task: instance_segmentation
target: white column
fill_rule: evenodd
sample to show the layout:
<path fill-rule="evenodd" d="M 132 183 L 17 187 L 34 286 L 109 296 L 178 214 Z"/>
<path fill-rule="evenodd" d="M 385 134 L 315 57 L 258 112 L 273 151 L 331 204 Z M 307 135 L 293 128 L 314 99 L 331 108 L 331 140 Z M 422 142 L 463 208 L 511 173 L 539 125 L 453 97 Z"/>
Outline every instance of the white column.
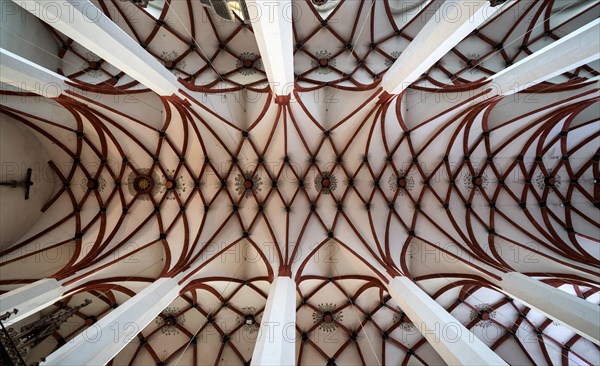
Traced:
<path fill-rule="evenodd" d="M 39 311 L 49 306 L 59 300 L 65 292 L 66 288 L 62 286 L 60 282 L 55 279 L 43 279 L 0 295 L 0 314 L 4 314 L 8 311 L 11 312 L 16 308 L 19 312 L 13 315 L 6 321 L 2 323 L 7 326 L 11 325 L 26 317 Z"/>
<path fill-rule="evenodd" d="M 176 279 L 170 278 L 161 278 L 112 311 L 92 326 L 79 334 L 72 340 L 47 357 L 43 365 L 105 365 L 112 359 L 140 332 L 174 300 L 178 297 L 181 287 Z"/>
<path fill-rule="evenodd" d="M 176 77 L 126 33 L 107 17 L 94 4 L 87 0 L 65 0 L 56 2 L 43 0 L 12 0 L 18 5 L 83 46 L 160 95 L 171 95 L 177 92 L 180 87 Z"/>
<path fill-rule="evenodd" d="M 407 277 L 395 277 L 388 285 L 388 291 L 392 297 L 417 328 L 448 365 L 475 365 L 479 366 L 488 365 L 498 366 L 508 364 L 488 347 L 441 306 Z"/>
<path fill-rule="evenodd" d="M 279 365 L 291 366 L 295 365 L 295 352 L 296 346 L 295 342 L 296 304 L 296 283 L 289 277 L 280 276 L 275 279 L 271 286 L 262 319 L 258 336 L 253 353 L 251 364 L 253 366 L 281 366 Z"/>
<path fill-rule="evenodd" d="M 390 94 L 399 94 L 416 80 L 461 41 L 488 19 L 492 17 L 502 6 L 491 7 L 489 0 L 446 0 L 397 59 L 384 76 L 382 85 L 384 90 Z"/>
<path fill-rule="evenodd" d="M 509 95 L 520 91 L 586 64 L 594 61 L 600 58 L 600 19 L 596 19 L 585 26 L 554 42 L 524 59 L 494 75 L 490 79 L 497 95 Z"/>
<path fill-rule="evenodd" d="M 501 286 L 506 293 L 545 315 L 569 328 L 583 337 L 592 341 L 600 346 L 600 307 L 597 305 L 553 287 L 523 274 L 515 272 L 510 272 L 502 275 Z"/>
<path fill-rule="evenodd" d="M 7 50 L 0 48 L 0 81 L 11 86 L 49 98 L 54 98 L 59 96 L 65 91 L 67 87 L 65 83 L 66 78 L 32 62 Z"/>
<path fill-rule="evenodd" d="M 274 93 L 280 96 L 284 96 L 290 94 L 294 87 L 293 33 L 292 28 L 292 4 L 291 0 L 247 0 L 247 5 L 252 25 L 268 80 Z"/>

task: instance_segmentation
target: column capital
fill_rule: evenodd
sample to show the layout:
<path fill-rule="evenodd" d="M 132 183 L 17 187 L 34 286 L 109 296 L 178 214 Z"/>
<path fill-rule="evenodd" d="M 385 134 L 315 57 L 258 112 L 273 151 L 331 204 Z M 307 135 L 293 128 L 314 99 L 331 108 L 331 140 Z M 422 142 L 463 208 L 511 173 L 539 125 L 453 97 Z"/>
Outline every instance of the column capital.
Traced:
<path fill-rule="evenodd" d="M 288 95 L 276 95 L 275 98 L 275 103 L 281 105 L 287 105 L 289 106 L 291 99 L 291 94 L 286 94 Z"/>

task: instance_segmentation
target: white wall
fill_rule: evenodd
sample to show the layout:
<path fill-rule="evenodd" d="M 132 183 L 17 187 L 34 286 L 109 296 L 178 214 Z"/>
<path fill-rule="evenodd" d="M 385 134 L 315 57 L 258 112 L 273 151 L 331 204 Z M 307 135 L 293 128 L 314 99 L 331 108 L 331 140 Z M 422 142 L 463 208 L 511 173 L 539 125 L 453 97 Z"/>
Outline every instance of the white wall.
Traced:
<path fill-rule="evenodd" d="M 41 216 L 41 208 L 51 197 L 54 185 L 54 177 L 47 163 L 48 155 L 38 139 L 29 129 L 13 119 L 4 115 L 0 115 L 0 180 L 20 180 L 24 179 L 27 169 L 32 168 L 32 180 L 35 184 L 31 187 L 29 200 L 24 200 L 24 188 L 0 187 L 0 248 L 5 248 L 18 241 Z"/>

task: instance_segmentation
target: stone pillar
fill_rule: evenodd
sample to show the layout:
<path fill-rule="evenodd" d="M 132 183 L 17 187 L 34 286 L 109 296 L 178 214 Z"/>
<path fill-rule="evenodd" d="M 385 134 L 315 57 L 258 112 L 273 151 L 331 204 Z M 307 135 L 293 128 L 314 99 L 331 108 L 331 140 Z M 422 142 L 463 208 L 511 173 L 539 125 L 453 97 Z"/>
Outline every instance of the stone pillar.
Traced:
<path fill-rule="evenodd" d="M 43 0 L 16 0 L 14 2 L 54 28 L 83 46 L 160 95 L 169 96 L 177 93 L 180 85 L 175 76 L 124 31 L 119 27 L 89 0 L 66 0 L 58 2 L 50 2 Z"/>
<path fill-rule="evenodd" d="M 6 326 L 11 325 L 51 305 L 60 299 L 66 290 L 58 280 L 52 279 L 43 279 L 21 287 L 0 295 L 0 314 L 13 311 L 13 309 L 17 309 L 18 313 L 13 315 L 6 321 L 2 323 Z"/>
<path fill-rule="evenodd" d="M 480 340 L 426 293 L 407 277 L 395 277 L 387 286 L 389 292 L 392 297 L 417 328 L 448 365 L 475 365 L 479 366 L 488 365 L 498 366 L 508 364 Z"/>
<path fill-rule="evenodd" d="M 296 328 L 295 330 L 296 316 L 296 285 L 293 279 L 289 277 L 280 276 L 275 279 L 271 286 L 269 293 L 265 310 L 262 319 L 258 336 L 253 353 L 251 366 L 278 366 L 282 365 L 291 366 L 295 365 L 295 353 L 296 347 L 295 340 Z"/>
<path fill-rule="evenodd" d="M 92 326 L 79 334 L 72 340 L 47 357 L 43 365 L 105 365 L 112 359 L 155 318 L 174 300 L 178 297 L 181 287 L 175 278 L 160 278 L 133 297 L 105 316 Z"/>
<path fill-rule="evenodd" d="M 560 290 L 528 276 L 515 272 L 510 272 L 502 275 L 502 279 L 500 285 L 507 294 L 519 300 L 534 309 L 569 328 L 583 337 L 592 341 L 596 344 L 600 346 L 600 307 L 583 299 Z"/>
<path fill-rule="evenodd" d="M 509 95 L 523 90 L 559 75 L 594 61 L 600 58 L 600 20 L 597 19 L 576 30 L 507 68 L 488 78 L 492 83 L 493 92 L 499 95 Z"/>
<path fill-rule="evenodd" d="M 410 43 L 386 73 L 383 78 L 382 87 L 388 94 L 399 94 L 428 70 L 454 47 L 464 39 L 471 34 L 471 32 L 493 16 L 502 6 L 491 8 L 488 0 L 446 0 Z"/>
<path fill-rule="evenodd" d="M 2 59 L 0 66 L 0 81 L 10 86 L 27 91 L 32 92 L 47 98 L 54 98 L 60 96 L 67 88 L 65 81 L 67 79 L 60 75 L 34 63 L 7 50 L 0 48 L 0 55 Z"/>
<path fill-rule="evenodd" d="M 247 0 L 248 10 L 254 33 L 271 89 L 277 96 L 284 96 L 290 94 L 294 87 L 294 40 L 292 26 L 292 0 L 284 0 L 271 1 L 263 0 Z"/>

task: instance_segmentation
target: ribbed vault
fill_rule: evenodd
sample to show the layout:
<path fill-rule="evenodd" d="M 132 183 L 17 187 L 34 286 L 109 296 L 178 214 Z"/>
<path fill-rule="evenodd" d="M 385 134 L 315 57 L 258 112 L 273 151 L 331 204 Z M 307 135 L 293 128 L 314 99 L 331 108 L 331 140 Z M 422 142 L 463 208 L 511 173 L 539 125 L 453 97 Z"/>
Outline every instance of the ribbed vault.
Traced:
<path fill-rule="evenodd" d="M 598 305 L 598 288 L 600 178 L 598 65 L 595 61 L 511 96 L 495 95 L 487 78 L 599 17 L 598 1 L 586 1 L 567 12 L 558 1 L 514 1 L 465 39 L 401 95 L 382 94 L 381 78 L 443 2 L 427 0 L 407 9 L 402 1 L 335 1 L 330 10 L 306 1 L 294 1 L 295 88 L 287 97 L 272 94 L 250 22 L 224 22 L 198 1 L 166 1 L 159 18 L 127 1 L 93 1 L 97 8 L 179 78 L 180 93 L 162 97 L 47 24 L 46 29 L 56 39 L 61 68 L 53 71 L 66 77 L 71 89 L 56 98 L 43 98 L 25 91 L 3 89 L 0 114 L 30 129 L 48 152 L 48 173 L 38 183 L 52 186 L 52 198 L 45 204 L 41 218 L 20 241 L 0 252 L 0 283 L 3 293 L 50 276 L 72 287 L 61 301 L 35 315 L 40 317 L 90 298 L 94 303 L 78 312 L 71 322 L 28 355 L 31 362 L 46 356 L 160 278 L 175 277 L 185 285 L 177 298 L 151 323 L 137 332 L 110 364 L 249 365 L 272 281 L 278 276 L 289 276 L 297 283 L 297 322 L 289 334 L 295 338 L 297 364 L 412 364 L 434 365 L 444 362 L 386 290 L 390 277 L 407 276 L 509 364 L 596 364 L 600 362 L 598 346 L 500 290 L 500 273 L 519 272 Z"/>

